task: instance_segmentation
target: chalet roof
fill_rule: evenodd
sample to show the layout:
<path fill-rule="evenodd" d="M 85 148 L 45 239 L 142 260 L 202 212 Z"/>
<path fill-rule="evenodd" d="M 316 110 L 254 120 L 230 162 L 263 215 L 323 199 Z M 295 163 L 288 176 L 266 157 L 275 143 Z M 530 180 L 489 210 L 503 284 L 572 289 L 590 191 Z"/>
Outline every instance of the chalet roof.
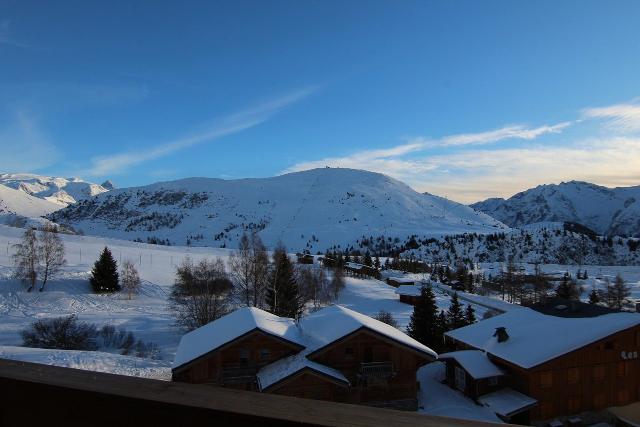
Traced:
<path fill-rule="evenodd" d="M 422 280 L 408 277 L 388 277 L 388 280 L 394 281 L 398 283 L 414 283 L 419 282 Z"/>
<path fill-rule="evenodd" d="M 457 361 L 467 373 L 475 379 L 480 379 L 505 375 L 504 371 L 490 361 L 486 354 L 482 351 L 478 350 L 464 350 L 441 354 L 439 356 L 439 360 L 448 359 L 453 359 Z"/>
<path fill-rule="evenodd" d="M 320 374 L 325 375 L 348 386 L 350 381 L 339 371 L 322 364 L 309 360 L 306 356 L 306 352 L 302 352 L 279 360 L 264 367 L 257 374 L 258 381 L 261 391 L 266 389 L 279 382 L 306 369 L 308 369 Z"/>
<path fill-rule="evenodd" d="M 396 328 L 385 323 L 339 305 L 331 305 L 305 317 L 300 322 L 301 329 L 308 340 L 308 347 L 312 353 L 362 328 L 368 329 L 432 357 L 437 359 L 437 354 L 431 349 L 410 337 Z"/>
<path fill-rule="evenodd" d="M 537 404 L 537 400 L 530 397 L 510 388 L 504 388 L 497 391 L 478 397 L 478 402 L 494 411 L 497 415 L 508 418 L 532 407 Z"/>
<path fill-rule="evenodd" d="M 300 346 L 304 347 L 305 343 L 293 319 L 282 318 L 254 307 L 244 307 L 184 335 L 179 344 L 172 368 L 175 369 L 236 339 L 247 333 L 257 329 Z"/>
<path fill-rule="evenodd" d="M 502 359 L 527 369 L 536 366 L 623 330 L 640 325 L 640 314 L 628 312 L 606 314 L 601 316 L 585 318 L 566 318 L 547 315 L 528 308 L 521 308 L 446 333 L 445 335 L 477 349 L 483 350 Z M 497 327 L 504 327 L 509 337 L 506 341 L 500 342 L 493 336 Z"/>
<path fill-rule="evenodd" d="M 412 296 L 420 296 L 421 294 L 422 286 L 414 285 L 401 285 L 396 289 L 395 293 L 399 295 Z"/>

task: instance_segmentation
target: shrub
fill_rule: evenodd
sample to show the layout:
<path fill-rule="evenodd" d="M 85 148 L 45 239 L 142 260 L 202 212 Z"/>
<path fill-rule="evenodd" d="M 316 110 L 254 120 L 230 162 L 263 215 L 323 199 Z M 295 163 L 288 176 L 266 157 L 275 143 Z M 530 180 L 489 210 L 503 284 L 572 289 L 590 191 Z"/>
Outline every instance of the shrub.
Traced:
<path fill-rule="evenodd" d="M 78 321 L 75 315 L 70 316 L 39 320 L 35 322 L 27 329 L 21 332 L 24 346 L 29 347 L 52 349 L 77 350 L 94 350 L 98 348 L 95 339 L 97 335 L 97 331 L 95 325 L 90 324 Z"/>

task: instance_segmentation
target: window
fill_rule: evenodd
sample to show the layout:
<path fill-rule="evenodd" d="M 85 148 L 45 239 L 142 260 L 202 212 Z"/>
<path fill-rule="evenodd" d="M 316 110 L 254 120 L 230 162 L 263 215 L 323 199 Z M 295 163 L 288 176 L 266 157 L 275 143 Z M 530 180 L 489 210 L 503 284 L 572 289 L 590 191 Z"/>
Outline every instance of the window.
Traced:
<path fill-rule="evenodd" d="M 545 371 L 540 373 L 540 387 L 543 388 L 549 388 L 553 386 L 553 372 L 551 371 Z"/>
<path fill-rule="evenodd" d="M 366 347 L 364 351 L 364 362 L 366 363 L 373 362 L 373 348 L 371 347 Z"/>
<path fill-rule="evenodd" d="M 628 375 L 629 375 L 630 367 L 629 362 L 623 361 L 621 361 L 617 363 L 617 369 L 616 369 L 618 378 L 619 377 L 624 377 Z"/>
<path fill-rule="evenodd" d="M 271 353 L 270 349 L 269 349 L 264 348 L 260 350 L 260 360 L 262 361 L 266 361 L 270 359 L 271 357 Z"/>
<path fill-rule="evenodd" d="M 354 348 L 350 347 L 346 347 L 345 350 L 345 357 L 349 359 L 350 359 L 354 357 Z"/>
<path fill-rule="evenodd" d="M 580 382 L 580 369 L 578 368 L 570 368 L 568 371 L 568 384 L 576 384 Z"/>
<path fill-rule="evenodd" d="M 466 388 L 466 374 L 464 370 L 457 366 L 455 368 L 455 385 L 457 389 L 464 392 Z"/>
<path fill-rule="evenodd" d="M 241 365 L 247 365 L 249 361 L 250 355 L 250 354 L 249 350 L 245 349 L 240 349 L 239 352 L 239 360 Z"/>
<path fill-rule="evenodd" d="M 599 365 L 594 367 L 593 372 L 593 379 L 596 381 L 600 381 L 604 380 L 605 376 L 605 367 L 601 365 Z"/>

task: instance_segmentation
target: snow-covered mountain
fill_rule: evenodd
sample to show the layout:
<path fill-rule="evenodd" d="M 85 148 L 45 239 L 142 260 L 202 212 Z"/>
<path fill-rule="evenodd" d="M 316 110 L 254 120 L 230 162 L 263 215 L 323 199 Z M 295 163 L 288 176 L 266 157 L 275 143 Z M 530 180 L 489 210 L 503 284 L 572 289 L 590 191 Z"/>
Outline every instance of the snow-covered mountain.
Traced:
<path fill-rule="evenodd" d="M 493 198 L 470 205 L 475 209 L 485 213 L 510 226 L 515 227 L 540 222 L 573 222 L 581 224 L 603 235 L 615 235 L 640 237 L 640 186 L 609 188 L 578 181 L 572 181 L 555 185 L 541 185 L 517 194 L 508 199 Z"/>
<path fill-rule="evenodd" d="M 0 184 L 50 202 L 62 207 L 65 207 L 76 202 L 110 190 L 101 185 L 88 182 L 78 178 L 68 178 L 54 177 L 23 173 L 6 173 L 0 175 Z M 112 185 L 111 181 L 106 181 L 105 184 Z"/>
<path fill-rule="evenodd" d="M 269 247 L 281 241 L 293 250 L 321 251 L 336 245 L 353 245 L 358 239 L 381 236 L 404 239 L 411 235 L 428 236 L 465 232 L 490 233 L 507 229 L 503 224 L 486 215 L 461 204 L 431 195 L 420 194 L 401 182 L 384 175 L 360 170 L 326 168 L 288 174 L 271 178 L 228 180 L 205 178 L 192 178 L 131 188 L 113 190 L 79 202 L 48 216 L 53 220 L 89 234 L 164 243 L 235 247 L 243 232 L 257 232 Z"/>
<path fill-rule="evenodd" d="M 45 221 L 42 217 L 55 211 L 61 208 L 59 205 L 50 202 L 30 195 L 22 191 L 16 190 L 0 184 L 0 224 L 22 226 L 28 223 L 36 223 Z"/>

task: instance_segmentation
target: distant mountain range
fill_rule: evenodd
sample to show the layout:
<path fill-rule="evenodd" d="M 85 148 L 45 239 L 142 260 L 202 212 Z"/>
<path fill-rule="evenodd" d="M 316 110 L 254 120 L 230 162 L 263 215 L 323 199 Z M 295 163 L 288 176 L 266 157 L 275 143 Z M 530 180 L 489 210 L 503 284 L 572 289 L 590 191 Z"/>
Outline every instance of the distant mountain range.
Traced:
<path fill-rule="evenodd" d="M 525 225 L 542 222 L 573 222 L 581 224 L 602 235 L 616 236 L 640 237 L 640 186 L 609 188 L 585 182 L 573 181 L 559 184 L 543 185 L 521 192 L 508 199 L 493 198 L 470 205 L 475 209 L 483 212 L 512 227 L 521 227 Z"/>
<path fill-rule="evenodd" d="M 467 232 L 490 233 L 508 230 L 502 223 L 469 207 L 437 196 L 420 194 L 401 182 L 381 174 L 358 170 L 331 168 L 322 168 L 269 178 L 230 180 L 203 178 L 192 178 L 137 187 L 114 190 L 85 199 L 53 213 L 47 218 L 90 234 L 128 239 L 184 245 L 236 247 L 243 232 L 257 232 L 269 247 L 282 240 L 291 250 L 309 250 L 313 253 L 337 246 L 355 245 L 357 240 L 369 237 L 406 240 L 411 235 L 434 236 Z"/>
<path fill-rule="evenodd" d="M 88 182 L 78 178 L 64 178 L 22 173 L 4 173 L 0 175 L 0 184 L 27 194 L 50 202 L 62 207 L 65 207 L 76 202 L 113 189 L 113 185 L 109 180 L 101 185 Z"/>

